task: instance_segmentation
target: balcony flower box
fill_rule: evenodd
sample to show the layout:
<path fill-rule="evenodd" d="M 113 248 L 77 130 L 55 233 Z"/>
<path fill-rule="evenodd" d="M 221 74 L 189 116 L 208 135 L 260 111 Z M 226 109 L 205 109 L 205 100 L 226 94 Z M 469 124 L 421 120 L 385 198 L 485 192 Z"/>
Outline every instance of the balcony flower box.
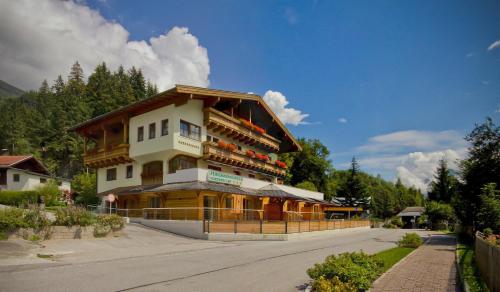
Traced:
<path fill-rule="evenodd" d="M 236 151 L 237 147 L 237 145 L 232 143 L 227 143 L 221 140 L 219 140 L 217 144 L 218 147 L 225 150 L 232 152 Z"/>
<path fill-rule="evenodd" d="M 263 161 L 268 162 L 270 159 L 271 158 L 267 155 L 257 153 L 256 155 L 255 153 L 255 157 L 260 160 Z"/>
<path fill-rule="evenodd" d="M 253 150 L 247 150 L 246 153 L 247 156 L 253 158 L 254 158 L 256 154 L 255 153 Z"/>
<path fill-rule="evenodd" d="M 286 169 L 287 167 L 286 163 L 283 162 L 279 160 L 276 160 L 275 163 L 277 166 L 283 169 Z"/>
<path fill-rule="evenodd" d="M 218 147 L 224 149 L 227 147 L 227 143 L 223 142 L 225 141 L 219 140 L 217 143 Z"/>
<path fill-rule="evenodd" d="M 247 120 L 241 118 L 240 120 L 245 127 L 248 128 L 253 131 L 258 133 L 262 135 L 263 134 L 265 133 L 265 129 L 262 128 L 254 124 Z"/>

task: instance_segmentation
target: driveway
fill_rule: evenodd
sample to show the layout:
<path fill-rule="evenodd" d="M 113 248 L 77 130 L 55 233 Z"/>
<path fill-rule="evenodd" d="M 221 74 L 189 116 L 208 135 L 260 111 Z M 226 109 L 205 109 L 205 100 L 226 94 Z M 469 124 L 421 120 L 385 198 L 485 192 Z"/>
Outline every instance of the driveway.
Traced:
<path fill-rule="evenodd" d="M 4 291 L 121 291 L 127 290 L 152 291 L 296 291 L 309 280 L 305 270 L 332 253 L 361 250 L 371 253 L 393 247 L 406 230 L 375 229 L 351 230 L 344 233 L 283 242 L 214 242 L 185 238 L 128 224 L 126 236 L 112 239 L 45 241 L 43 245 L 25 249 L 30 253 L 21 264 L 12 261 L 12 257 L 2 257 L 2 245 L 0 244 L 0 285 Z M 33 258 L 33 253 L 53 255 L 52 259 Z M 420 231 L 421 236 L 428 232 Z M 29 259 L 37 260 L 29 263 Z"/>

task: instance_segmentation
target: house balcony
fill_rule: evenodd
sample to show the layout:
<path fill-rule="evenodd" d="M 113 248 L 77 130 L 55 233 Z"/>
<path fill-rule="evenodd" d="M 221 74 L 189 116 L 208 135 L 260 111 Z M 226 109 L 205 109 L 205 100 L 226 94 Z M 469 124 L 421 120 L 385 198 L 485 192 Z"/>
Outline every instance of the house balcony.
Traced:
<path fill-rule="evenodd" d="M 87 150 L 84 155 L 84 166 L 92 168 L 97 168 L 106 167 L 123 163 L 133 162 L 129 155 L 129 144 L 119 144 L 117 145 L 108 145 L 107 149 L 97 149 Z"/>
<path fill-rule="evenodd" d="M 239 119 L 228 115 L 213 108 L 209 107 L 204 109 L 204 123 L 208 130 L 239 141 L 248 145 L 263 148 L 272 152 L 278 152 L 281 141 L 266 133 L 257 133 L 245 126 L 243 124 Z"/>
<path fill-rule="evenodd" d="M 282 177 L 286 176 L 286 170 L 279 167 L 272 163 L 263 161 L 256 158 L 249 157 L 242 152 L 237 150 L 233 151 L 229 151 L 224 149 L 219 148 L 216 143 L 210 142 L 203 142 L 203 156 L 205 160 L 213 161 L 229 165 L 243 168 L 277 176 Z"/>

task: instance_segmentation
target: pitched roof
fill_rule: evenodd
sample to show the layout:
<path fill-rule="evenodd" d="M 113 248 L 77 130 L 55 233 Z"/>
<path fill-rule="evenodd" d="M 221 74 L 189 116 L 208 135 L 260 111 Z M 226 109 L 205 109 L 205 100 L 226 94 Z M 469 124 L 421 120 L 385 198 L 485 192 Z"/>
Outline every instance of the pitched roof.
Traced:
<path fill-rule="evenodd" d="M 301 147 L 298 142 L 277 116 L 260 96 L 253 94 L 244 93 L 198 87 L 182 85 L 176 85 L 174 87 L 150 97 L 120 108 L 114 110 L 86 121 L 77 125 L 71 129 L 80 133 L 86 128 L 95 125 L 104 120 L 119 117 L 125 115 L 131 116 L 138 115 L 169 104 L 179 102 L 178 97 L 188 97 L 191 99 L 198 99 L 206 101 L 223 99 L 230 100 L 242 100 L 255 102 L 264 109 L 263 110 L 269 114 L 273 121 L 282 132 L 284 137 L 289 141 L 281 141 L 290 149 L 294 151 L 300 151 Z"/>
<path fill-rule="evenodd" d="M 413 206 L 415 207 L 408 207 L 406 208 L 398 214 L 396 215 L 399 216 L 421 216 L 421 214 L 425 212 L 425 207 L 417 206 Z"/>
<path fill-rule="evenodd" d="M 23 156 L 0 156 L 0 168 L 17 168 L 21 170 L 28 171 L 35 173 L 40 173 L 49 176 L 52 174 L 49 171 L 41 162 L 31 155 L 25 155 Z"/>
<path fill-rule="evenodd" d="M 22 156 L 0 156 L 0 167 L 10 167 L 15 165 L 32 157 L 31 155 L 24 155 Z"/>

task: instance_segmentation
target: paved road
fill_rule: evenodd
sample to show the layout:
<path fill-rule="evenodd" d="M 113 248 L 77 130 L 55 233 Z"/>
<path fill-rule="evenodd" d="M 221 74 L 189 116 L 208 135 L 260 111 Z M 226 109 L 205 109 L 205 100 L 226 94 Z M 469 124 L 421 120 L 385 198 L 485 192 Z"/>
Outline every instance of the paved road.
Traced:
<path fill-rule="evenodd" d="M 372 292 L 393 291 L 447 291 L 451 292 L 460 291 L 456 284 L 456 274 L 455 255 L 456 241 L 454 236 L 444 235 L 433 235 L 427 245 L 421 247 L 404 259 L 375 283 Z"/>
<path fill-rule="evenodd" d="M 155 230 L 150 237 L 140 239 L 140 243 L 130 247 L 129 256 L 115 242 L 116 256 L 99 258 L 99 253 L 88 254 L 82 253 L 63 257 L 56 262 L 0 266 L 0 291 L 188 291 L 296 291 L 309 280 L 306 272 L 307 268 L 322 260 L 328 255 L 341 252 L 362 250 L 372 253 L 395 246 L 395 242 L 407 231 L 401 230 L 377 229 L 364 229 L 328 236 L 317 237 L 285 242 L 248 242 L 230 243 L 201 241 L 161 234 L 165 249 L 159 240 L 151 244 L 146 241 L 154 239 Z M 84 244 L 100 244 L 106 249 L 103 241 L 94 241 Z M 169 238 L 176 244 L 170 245 Z M 123 244 L 129 241 L 123 240 Z"/>

